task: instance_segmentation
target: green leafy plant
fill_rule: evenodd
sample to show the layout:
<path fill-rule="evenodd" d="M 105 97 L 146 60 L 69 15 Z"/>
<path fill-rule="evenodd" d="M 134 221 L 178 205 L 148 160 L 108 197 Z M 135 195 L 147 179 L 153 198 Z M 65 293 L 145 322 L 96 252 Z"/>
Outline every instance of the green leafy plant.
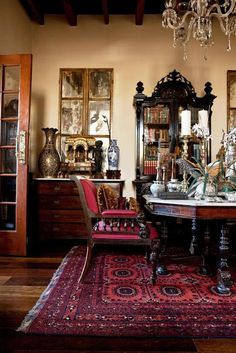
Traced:
<path fill-rule="evenodd" d="M 194 196 L 199 185 L 203 185 L 202 190 L 202 198 L 206 195 L 207 190 L 207 186 L 210 185 L 214 187 L 216 192 L 223 191 L 236 190 L 236 184 L 226 178 L 225 173 L 225 163 L 221 160 L 217 160 L 211 163 L 204 167 L 201 162 L 192 157 L 193 162 L 189 160 L 181 159 L 181 158 L 176 161 L 180 166 L 189 175 L 189 179 L 190 185 L 188 189 L 188 196 Z"/>

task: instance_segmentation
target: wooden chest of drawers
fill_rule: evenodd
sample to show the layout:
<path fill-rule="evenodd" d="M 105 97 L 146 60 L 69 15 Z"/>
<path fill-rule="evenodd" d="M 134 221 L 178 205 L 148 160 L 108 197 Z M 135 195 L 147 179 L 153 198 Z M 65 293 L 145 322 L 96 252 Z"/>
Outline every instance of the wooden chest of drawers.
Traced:
<path fill-rule="evenodd" d="M 39 240 L 56 239 L 85 239 L 87 236 L 82 207 L 77 189 L 76 184 L 68 179 L 49 179 L 39 178 L 34 180 L 35 195 L 37 212 L 36 218 L 37 228 Z M 95 184 L 107 183 L 116 190 L 121 197 L 124 181 L 125 180 L 103 180 L 98 179 L 94 180 Z"/>
<path fill-rule="evenodd" d="M 84 217 L 81 204 L 76 186 L 74 182 L 67 180 L 44 179 L 35 181 L 37 199 L 38 221 L 38 230 L 40 239 L 51 239 L 55 238 L 60 239 L 86 238 L 86 231 L 84 221 Z"/>

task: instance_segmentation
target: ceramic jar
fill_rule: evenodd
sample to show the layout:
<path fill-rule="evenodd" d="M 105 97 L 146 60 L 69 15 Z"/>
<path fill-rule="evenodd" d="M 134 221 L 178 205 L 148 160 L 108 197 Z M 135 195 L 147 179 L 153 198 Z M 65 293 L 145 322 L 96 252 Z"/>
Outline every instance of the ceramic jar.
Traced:
<path fill-rule="evenodd" d="M 170 192 L 178 192 L 182 191 L 182 186 L 181 182 L 177 179 L 171 179 L 167 184 L 167 190 Z"/>
<path fill-rule="evenodd" d="M 46 178 L 52 178 L 57 177 L 59 171 L 60 165 L 60 158 L 55 145 L 56 137 L 56 132 L 59 130 L 55 128 L 42 128 L 42 131 L 44 131 L 46 139 L 45 145 L 40 153 L 38 163 L 39 170 L 41 175 Z"/>
<path fill-rule="evenodd" d="M 165 186 L 163 182 L 161 181 L 153 181 L 152 185 L 150 186 L 150 190 L 153 197 L 158 197 L 158 193 L 160 192 L 164 192 L 165 190 Z"/>

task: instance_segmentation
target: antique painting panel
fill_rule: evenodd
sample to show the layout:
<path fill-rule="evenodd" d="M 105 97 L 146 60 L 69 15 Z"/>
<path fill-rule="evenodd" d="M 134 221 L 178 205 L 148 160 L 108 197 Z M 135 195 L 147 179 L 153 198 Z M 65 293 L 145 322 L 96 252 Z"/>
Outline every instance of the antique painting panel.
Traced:
<path fill-rule="evenodd" d="M 89 104 L 89 114 L 88 131 L 89 135 L 109 135 L 110 115 L 110 102 L 108 101 L 90 101 Z"/>
<path fill-rule="evenodd" d="M 110 99 L 111 95 L 112 71 L 108 69 L 100 70 L 95 69 L 93 70 L 89 70 L 89 99 L 98 99 L 96 98 Z"/>

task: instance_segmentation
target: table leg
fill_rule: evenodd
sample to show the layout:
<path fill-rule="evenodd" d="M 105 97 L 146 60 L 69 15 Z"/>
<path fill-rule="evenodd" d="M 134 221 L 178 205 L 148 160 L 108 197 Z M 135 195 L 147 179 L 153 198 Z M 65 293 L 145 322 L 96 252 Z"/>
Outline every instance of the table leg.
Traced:
<path fill-rule="evenodd" d="M 166 220 L 164 220 L 162 221 L 160 239 L 161 241 L 160 246 L 161 250 L 160 253 L 159 262 L 157 266 L 157 274 L 160 275 L 168 275 L 169 273 L 166 267 L 162 262 L 161 264 L 161 255 L 165 253 L 166 251 L 168 235 L 168 229 L 166 224 Z"/>
<path fill-rule="evenodd" d="M 222 225 L 221 232 L 221 234 L 219 244 L 219 252 L 220 258 L 218 267 L 217 272 L 217 281 L 218 283 L 216 288 L 219 293 L 222 294 L 231 293 L 230 288 L 232 285 L 231 275 L 230 270 L 228 263 L 229 245 L 229 236 L 228 227 L 225 226 L 227 225 Z"/>
<path fill-rule="evenodd" d="M 198 246 L 197 235 L 197 225 L 196 218 L 193 218 L 192 221 L 192 225 L 191 229 L 192 237 L 189 250 L 191 255 L 196 255 L 199 245 Z"/>
<path fill-rule="evenodd" d="M 202 258 L 202 263 L 200 267 L 199 272 L 202 275 L 210 275 L 211 273 L 210 269 L 209 268 L 207 263 L 207 259 L 209 254 L 209 249 L 210 237 L 210 233 L 209 226 L 207 223 L 204 233 L 204 238 Z"/>

